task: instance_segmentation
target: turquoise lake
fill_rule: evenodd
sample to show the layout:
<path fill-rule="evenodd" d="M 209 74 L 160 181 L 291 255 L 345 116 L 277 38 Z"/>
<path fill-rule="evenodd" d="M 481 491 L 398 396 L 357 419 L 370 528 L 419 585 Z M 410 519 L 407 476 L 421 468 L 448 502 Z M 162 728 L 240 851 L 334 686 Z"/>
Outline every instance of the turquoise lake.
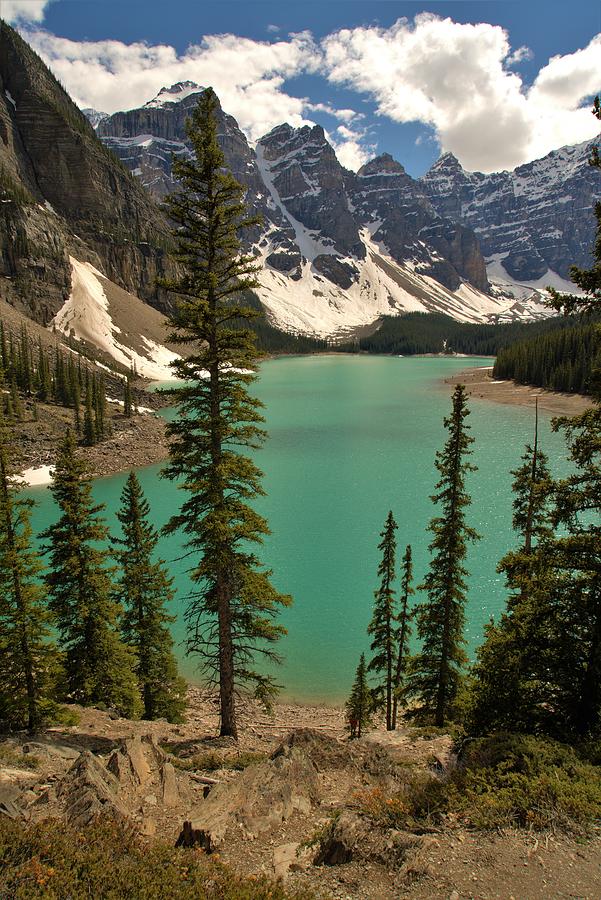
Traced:
<path fill-rule="evenodd" d="M 425 528 L 436 511 L 430 499 L 436 479 L 434 456 L 446 439 L 442 418 L 449 413 L 451 388 L 440 381 L 470 366 L 491 365 L 490 359 L 364 357 L 328 355 L 275 359 L 263 363 L 254 391 L 266 405 L 267 444 L 257 455 L 267 495 L 256 505 L 268 519 L 272 532 L 263 549 L 263 560 L 274 572 L 274 582 L 281 591 L 292 594 L 295 604 L 280 615 L 289 632 L 279 645 L 285 659 L 277 674 L 286 697 L 304 701 L 336 702 L 347 696 L 361 650 L 369 650 L 366 634 L 376 582 L 379 535 L 390 508 L 398 523 L 398 560 L 408 542 L 413 546 L 416 585 L 427 571 L 429 534 Z M 533 433 L 533 410 L 473 400 L 468 421 L 475 441 L 472 460 L 479 468 L 467 478 L 473 502 L 467 520 L 483 537 L 469 548 L 470 591 L 466 635 L 470 653 L 481 640 L 483 624 L 502 610 L 506 598 L 503 580 L 496 572 L 497 561 L 514 543 L 511 522 L 511 475 Z M 162 539 L 160 551 L 175 578 L 177 597 L 172 612 L 179 616 L 173 628 L 183 672 L 192 681 L 195 674 L 194 660 L 183 654 L 183 612 L 188 582 L 178 537 Z M 166 522 L 182 496 L 173 484 L 159 478 L 160 465 L 138 470 L 158 528 Z M 105 504 L 109 528 L 116 529 L 116 514 L 125 474 L 95 481 L 95 499 Z M 550 417 L 541 413 L 541 442 L 557 475 L 566 470 L 564 438 L 551 432 Z M 29 492 L 37 501 L 32 524 L 38 532 L 56 517 L 49 490 L 40 487 Z"/>

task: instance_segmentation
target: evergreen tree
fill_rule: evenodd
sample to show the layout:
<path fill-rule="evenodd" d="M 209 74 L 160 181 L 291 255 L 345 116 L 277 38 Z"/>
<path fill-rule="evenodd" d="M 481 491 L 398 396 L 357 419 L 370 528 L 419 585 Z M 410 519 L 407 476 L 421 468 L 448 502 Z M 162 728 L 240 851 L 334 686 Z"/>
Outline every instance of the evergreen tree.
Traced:
<path fill-rule="evenodd" d="M 48 361 L 40 340 L 38 343 L 38 363 L 37 367 L 38 379 L 38 398 L 43 401 L 47 401 L 50 397 L 51 391 L 51 386 L 50 371 Z"/>
<path fill-rule="evenodd" d="M 398 527 L 390 510 L 383 530 L 380 535 L 381 541 L 377 548 L 383 553 L 378 568 L 380 584 L 374 594 L 375 600 L 372 618 L 368 628 L 368 634 L 372 637 L 371 650 L 375 653 L 368 666 L 368 671 L 378 673 L 379 681 L 374 692 L 376 702 L 385 706 L 387 730 L 392 730 L 393 684 L 396 665 L 397 639 L 394 592 L 396 543 L 395 532 Z"/>
<path fill-rule="evenodd" d="M 90 380 L 86 376 L 86 388 L 83 427 L 83 444 L 86 446 L 94 446 L 97 442 L 97 436 L 94 419 L 94 413 L 92 403 L 92 397 Z"/>
<path fill-rule="evenodd" d="M 291 599 L 276 592 L 253 549 L 268 532 L 267 523 L 248 503 L 263 494 L 259 470 L 245 450 L 259 447 L 264 437 L 259 403 L 246 388 L 254 381 L 258 355 L 251 332 L 239 325 L 258 315 L 244 300 L 244 294 L 256 284 L 253 259 L 240 253 L 238 231 L 255 223 L 244 215 L 243 188 L 224 167 L 224 158 L 217 141 L 216 111 L 219 103 L 212 89 L 205 90 L 186 127 L 195 159 L 174 161 L 174 173 L 181 183 L 181 191 L 168 199 L 167 211 L 176 228 L 177 254 L 183 277 L 164 285 L 179 296 L 171 322 L 174 330 L 172 340 L 195 348 L 191 355 L 172 366 L 186 384 L 174 391 L 180 414 L 169 426 L 171 460 L 164 475 L 177 481 L 188 495 L 179 513 L 170 520 L 167 530 L 184 529 L 189 553 L 199 559 L 191 574 L 197 588 L 187 607 L 188 651 L 199 654 L 206 674 L 219 680 L 221 734 L 236 737 L 235 686 L 253 684 L 256 695 L 267 699 L 277 689 L 272 677 L 265 675 L 256 658 L 278 659 L 272 645 L 285 631 L 273 621 L 279 605 L 289 603 Z"/>
<path fill-rule="evenodd" d="M 350 696 L 346 704 L 346 712 L 351 738 L 360 738 L 363 730 L 369 726 L 372 706 L 372 693 L 367 682 L 367 671 L 365 655 L 361 654 Z"/>
<path fill-rule="evenodd" d="M 412 551 L 411 545 L 407 545 L 402 562 L 401 593 L 401 608 L 398 620 L 398 642 L 396 654 L 396 669 L 394 679 L 394 694 L 392 716 L 392 728 L 396 730 L 398 705 L 406 687 L 405 683 L 409 659 L 409 642 L 412 631 L 411 623 L 413 616 L 413 611 L 409 609 L 409 600 L 414 591 L 412 584 L 413 574 Z"/>
<path fill-rule="evenodd" d="M 131 386 L 129 378 L 125 378 L 123 381 L 124 397 L 124 414 L 126 418 L 131 418 L 133 414 L 132 401 L 132 397 Z"/>
<path fill-rule="evenodd" d="M 551 664 L 554 643 L 549 643 L 548 621 L 559 589 L 552 570 L 548 544 L 552 536 L 549 519 L 549 504 L 553 486 L 547 459 L 538 442 L 538 417 L 536 413 L 534 443 L 526 446 L 521 466 L 513 472 L 513 526 L 520 539 L 519 547 L 503 556 L 497 570 L 504 573 L 511 592 L 507 604 L 507 610 L 498 623 L 491 622 L 486 628 L 484 643 L 478 650 L 469 697 L 470 730 L 482 733 L 493 729 L 536 730 L 547 715 L 549 696 L 544 695 L 544 668 Z"/>
<path fill-rule="evenodd" d="M 149 520 L 150 509 L 136 475 L 132 470 L 121 495 L 121 508 L 117 515 L 122 527 L 123 538 L 114 538 L 115 549 L 113 554 L 118 564 L 119 576 L 116 586 L 116 596 L 124 609 L 121 628 L 125 642 L 136 654 L 136 671 L 144 705 L 143 719 L 167 718 L 171 722 L 181 721 L 185 705 L 186 683 L 178 676 L 176 663 L 173 653 L 173 640 L 167 626 L 176 619 L 165 612 L 165 604 L 173 599 L 172 582 L 165 572 L 163 560 L 153 560 L 158 540 L 158 533 Z"/>
<path fill-rule="evenodd" d="M 556 420 L 553 428 L 564 430 L 575 470 L 570 476 L 556 483 L 551 521 L 554 528 L 559 529 L 551 544 L 552 562 L 561 585 L 556 602 L 560 620 L 557 624 L 558 638 L 561 648 L 558 652 L 564 664 L 557 673 L 557 692 L 563 699 L 567 721 L 578 734 L 601 733 L 601 407 L 597 405 L 578 416 Z"/>
<path fill-rule="evenodd" d="M 60 517 L 42 536 L 48 540 L 49 570 L 45 577 L 50 607 L 56 618 L 61 647 L 64 651 L 68 691 L 71 700 L 86 705 L 107 704 L 130 718 L 139 712 L 140 700 L 136 677 L 133 670 L 135 662 L 134 655 L 121 641 L 118 630 L 120 609 L 112 596 L 112 587 L 107 564 L 108 551 L 99 548 L 98 544 L 107 540 L 108 530 L 99 515 L 103 507 L 93 503 L 89 476 L 85 464 L 77 458 L 74 435 L 68 431 L 58 454 L 51 491 L 60 511 Z"/>
<path fill-rule="evenodd" d="M 8 345 L 7 345 L 5 329 L 3 321 L 0 321 L 0 354 L 2 367 L 6 372 L 9 366 Z"/>
<path fill-rule="evenodd" d="M 442 514 L 432 519 L 429 529 L 434 536 L 429 548 L 432 555 L 429 571 L 419 589 L 426 591 L 428 598 L 417 609 L 417 630 L 422 643 L 421 651 L 414 659 L 411 682 L 411 693 L 417 696 L 424 712 L 433 714 L 435 723 L 440 726 L 445 724 L 458 689 L 461 669 L 467 661 L 463 648 L 467 571 L 464 566 L 468 541 L 477 539 L 479 535 L 465 522 L 465 511 L 471 500 L 465 488 L 465 475 L 477 468 L 464 460 L 471 453 L 470 446 L 473 442 L 464 419 L 469 415 L 464 385 L 457 384 L 452 397 L 452 414 L 443 421 L 449 433 L 444 449 L 436 454 L 436 467 L 440 475 L 432 501 L 442 506 Z"/>
<path fill-rule="evenodd" d="M 94 429 L 96 437 L 96 442 L 101 441 L 108 435 L 108 429 L 106 426 L 106 396 L 104 376 L 98 378 L 94 376 L 92 383 L 92 395 L 94 410 Z"/>
<path fill-rule="evenodd" d="M 35 732 L 58 711 L 53 699 L 55 683 L 58 673 L 58 659 L 54 645 L 50 641 L 50 619 L 43 602 L 43 592 L 38 580 L 42 567 L 31 544 L 30 510 L 32 502 L 18 497 L 18 488 L 10 476 L 9 459 L 3 424 L 0 427 L 0 708 L 0 719 L 14 727 L 26 727 L 31 734 Z"/>
<path fill-rule="evenodd" d="M 23 420 L 23 408 L 20 397 L 15 376 L 13 374 L 10 387 L 10 397 L 12 413 L 13 417 L 19 421 Z"/>

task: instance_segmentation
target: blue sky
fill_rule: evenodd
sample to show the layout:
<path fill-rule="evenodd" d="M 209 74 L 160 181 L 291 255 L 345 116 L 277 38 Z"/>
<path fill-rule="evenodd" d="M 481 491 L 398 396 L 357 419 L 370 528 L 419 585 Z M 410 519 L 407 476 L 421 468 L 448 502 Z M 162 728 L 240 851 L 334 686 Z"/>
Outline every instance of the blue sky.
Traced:
<path fill-rule="evenodd" d="M 78 103 L 109 111 L 144 104 L 164 85 L 187 78 L 213 84 L 226 110 L 234 114 L 251 140 L 283 121 L 320 123 L 326 129 L 343 163 L 355 168 L 377 152 L 390 152 L 415 176 L 426 170 L 443 149 L 454 151 L 466 168 L 487 171 L 513 167 L 559 146 L 594 137 L 597 128 L 589 111 L 590 97 L 601 89 L 601 5 L 596 2 L 451 2 L 430 4 L 348 0 L 323 0 L 319 2 L 234 2 L 204 3 L 187 0 L 0 0 L 0 14 L 16 25 L 58 75 Z"/>

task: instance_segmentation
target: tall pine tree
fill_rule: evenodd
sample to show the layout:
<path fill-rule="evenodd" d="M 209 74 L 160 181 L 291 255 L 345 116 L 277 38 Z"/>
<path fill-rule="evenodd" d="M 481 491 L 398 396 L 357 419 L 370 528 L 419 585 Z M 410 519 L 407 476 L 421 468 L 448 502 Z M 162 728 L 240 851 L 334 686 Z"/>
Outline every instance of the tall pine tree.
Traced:
<path fill-rule="evenodd" d="M 364 654 L 361 654 L 360 660 L 356 673 L 349 698 L 346 704 L 346 712 L 351 738 L 361 738 L 362 731 L 366 729 L 371 722 L 372 701 L 373 697 L 367 681 L 367 668 Z"/>
<path fill-rule="evenodd" d="M 374 693 L 377 703 L 385 707 L 387 730 L 393 730 L 393 685 L 396 666 L 397 638 L 394 591 L 396 542 L 395 532 L 398 526 L 394 519 L 393 512 L 389 511 L 378 547 L 382 555 L 378 568 L 380 584 L 374 595 L 375 599 L 372 618 L 368 627 L 368 634 L 372 637 L 371 648 L 374 654 L 368 665 L 368 671 L 378 673 L 379 680 Z"/>
<path fill-rule="evenodd" d="M 244 294 L 256 285 L 254 260 L 240 252 L 239 231 L 252 225 L 242 201 L 244 189 L 224 167 L 224 156 L 218 145 L 216 115 L 219 103 L 212 89 L 205 90 L 186 127 L 195 158 L 175 161 L 173 170 L 182 188 L 168 199 L 167 210 L 176 227 L 177 257 L 183 272 L 181 278 L 164 285 L 178 296 L 172 320 L 172 341 L 195 347 L 190 355 L 172 366 L 185 385 L 174 391 L 180 414 L 169 426 L 171 460 L 165 471 L 166 477 L 178 481 L 188 496 L 167 530 L 182 529 L 186 535 L 188 552 L 198 560 L 191 573 L 196 588 L 187 606 L 188 650 L 199 655 L 207 676 L 218 680 L 220 695 L 221 734 L 236 737 L 235 686 L 252 685 L 256 694 L 267 700 L 277 687 L 256 658 L 278 659 L 272 645 L 285 631 L 274 619 L 279 606 L 291 600 L 274 589 L 254 550 L 269 532 L 267 523 L 249 504 L 263 494 L 260 471 L 245 450 L 258 448 L 264 439 L 259 403 L 247 390 L 254 379 L 258 356 L 252 333 L 239 325 L 259 314 L 245 302 Z"/>
<path fill-rule="evenodd" d="M 185 705 L 185 681 L 178 676 L 176 661 L 173 654 L 173 642 L 168 625 L 176 619 L 166 613 L 165 604 L 173 600 L 172 582 L 165 570 L 163 561 L 154 557 L 158 541 L 158 533 L 149 520 L 150 508 L 136 475 L 132 470 L 121 494 L 121 507 L 117 514 L 122 527 L 122 537 L 112 539 L 115 547 L 113 554 L 117 562 L 119 575 L 116 585 L 116 596 L 124 610 L 121 627 L 124 640 L 136 654 L 135 668 L 144 706 L 143 719 L 165 718 L 172 722 L 181 721 Z"/>
<path fill-rule="evenodd" d="M 406 681 L 409 659 L 409 642 L 412 631 L 411 623 L 413 616 L 413 611 L 409 607 L 410 596 L 415 593 L 412 584 L 413 574 L 412 551 L 411 545 L 407 545 L 402 562 L 401 591 L 401 606 L 398 618 L 398 641 L 396 655 L 396 667 L 393 686 L 394 694 L 392 716 L 392 729 L 396 729 L 399 700 L 403 697 L 406 690 Z"/>
<path fill-rule="evenodd" d="M 519 537 L 519 545 L 500 560 L 497 570 L 505 575 L 510 594 L 507 603 L 507 610 L 497 623 L 492 622 L 485 628 L 485 640 L 478 650 L 469 697 L 469 728 L 482 734 L 492 729 L 537 730 L 548 715 L 550 695 L 544 695 L 545 670 L 553 653 L 553 643 L 549 644 L 548 622 L 554 617 L 552 609 L 557 591 L 548 544 L 553 532 L 550 527 L 549 508 L 553 485 L 546 455 L 539 446 L 537 409 L 533 444 L 526 447 L 521 466 L 513 471 L 513 529 Z"/>
<path fill-rule="evenodd" d="M 469 413 L 464 385 L 457 384 L 453 394 L 451 415 L 443 421 L 449 433 L 444 449 L 436 454 L 436 467 L 440 475 L 431 501 L 441 506 L 441 515 L 432 519 L 429 528 L 434 537 L 429 547 L 432 557 L 429 570 L 420 589 L 427 593 L 427 598 L 417 609 L 417 630 L 422 643 L 420 652 L 414 659 L 411 682 L 411 693 L 417 696 L 423 712 L 433 715 L 436 726 L 442 726 L 446 722 L 459 685 L 461 670 L 467 661 L 463 648 L 467 573 L 464 564 L 467 552 L 467 542 L 478 538 L 477 532 L 466 524 L 465 512 L 471 501 L 465 487 L 465 475 L 477 468 L 466 461 L 473 439 L 468 433 L 469 427 L 465 421 Z"/>
<path fill-rule="evenodd" d="M 0 719 L 14 728 L 26 727 L 33 734 L 58 711 L 54 698 L 59 667 L 56 649 L 50 640 L 50 617 L 43 601 L 43 590 L 38 580 L 42 567 L 31 544 L 30 510 L 32 502 L 19 497 L 17 486 L 12 478 L 4 426 L 0 422 Z"/>
<path fill-rule="evenodd" d="M 119 629 L 120 606 L 112 597 L 112 586 L 107 563 L 108 551 L 97 546 L 107 540 L 108 531 L 99 514 L 104 507 L 93 504 L 89 474 L 85 465 L 77 456 L 74 435 L 68 431 L 58 454 L 51 491 L 60 511 L 60 518 L 42 536 L 48 540 L 49 569 L 45 577 L 50 607 L 56 618 L 60 645 L 64 651 L 68 695 L 71 700 L 86 705 L 105 704 L 118 710 L 121 714 L 132 717 L 139 713 L 141 704 L 134 668 L 134 653 L 120 640 Z"/>
<path fill-rule="evenodd" d="M 554 421 L 554 429 L 564 429 L 575 471 L 566 478 L 556 483 L 551 521 L 557 532 L 551 544 L 552 563 L 562 587 L 555 603 L 561 619 L 557 628 L 562 645 L 557 654 L 564 660 L 563 670 L 558 668 L 558 692 L 563 698 L 567 721 L 578 734 L 601 734 L 601 407 L 597 405 L 578 416 Z"/>

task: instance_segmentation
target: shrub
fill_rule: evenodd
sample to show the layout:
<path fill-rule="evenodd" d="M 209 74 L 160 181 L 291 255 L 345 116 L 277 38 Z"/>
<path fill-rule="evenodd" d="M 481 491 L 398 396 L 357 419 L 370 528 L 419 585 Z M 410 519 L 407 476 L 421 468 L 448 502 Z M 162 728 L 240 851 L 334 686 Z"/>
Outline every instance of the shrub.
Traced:
<path fill-rule="evenodd" d="M 4 743 L 0 743 L 0 766 L 10 767 L 35 770 L 40 766 L 40 758 L 32 754 L 25 754 L 17 752 L 13 749 Z"/>
<path fill-rule="evenodd" d="M 527 827 L 539 830 L 554 828 L 581 830 L 601 820 L 601 769 L 580 758 L 573 749 L 552 740 L 517 734 L 501 733 L 469 742 L 461 754 L 456 767 L 443 779 L 419 771 L 413 772 L 397 794 L 390 796 L 380 791 L 363 792 L 355 797 L 358 807 L 376 823 L 387 827 L 410 828 L 425 822 L 461 821 L 469 826 L 487 830 L 509 827 Z"/>
<path fill-rule="evenodd" d="M 176 850 L 162 843 L 144 841 L 130 828 L 110 822 L 99 822 L 82 833 L 51 819 L 28 828 L 0 816 L 0 897 L 9 897 L 13 900 L 29 900 L 33 898 L 82 900 L 97 896 L 107 900 L 204 900 L 209 897 L 224 900 L 293 900 L 311 900 L 309 893 L 291 893 L 265 878 L 241 878 L 200 850 Z"/>

